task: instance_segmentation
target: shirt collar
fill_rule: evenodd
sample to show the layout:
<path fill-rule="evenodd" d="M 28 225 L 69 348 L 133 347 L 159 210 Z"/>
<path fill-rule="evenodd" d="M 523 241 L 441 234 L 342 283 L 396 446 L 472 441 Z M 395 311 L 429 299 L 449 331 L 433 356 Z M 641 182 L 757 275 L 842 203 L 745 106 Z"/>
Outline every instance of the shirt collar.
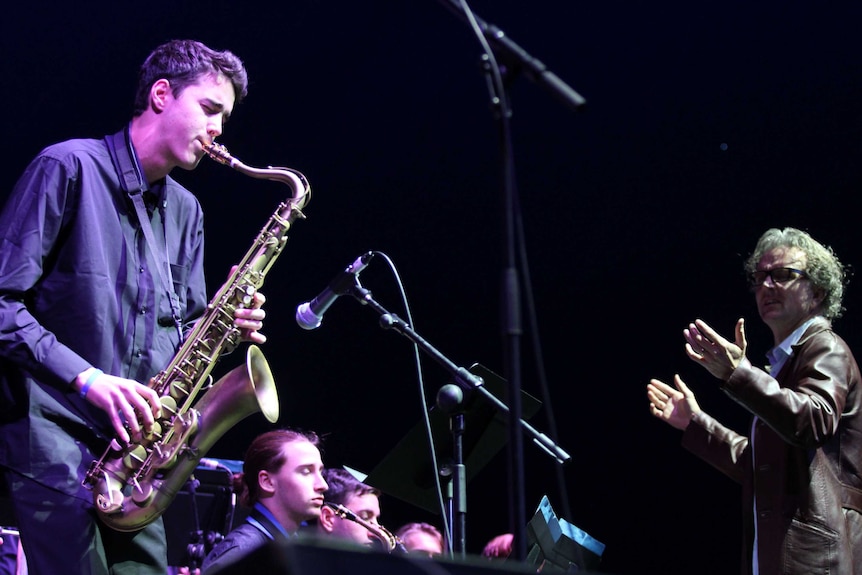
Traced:
<path fill-rule="evenodd" d="M 813 323 L 816 318 L 812 317 L 795 330 L 785 339 L 766 353 L 767 359 L 771 368 L 770 372 L 773 376 L 777 374 L 780 369 L 787 360 L 792 354 L 792 347 L 796 345 L 810 325 Z"/>
<path fill-rule="evenodd" d="M 264 517 L 285 537 L 290 537 L 290 535 L 287 531 L 274 516 L 260 501 L 254 504 L 254 509 Z M 272 538 L 271 534 L 266 533 Z M 251 519 L 250 515 L 247 519 Z"/>

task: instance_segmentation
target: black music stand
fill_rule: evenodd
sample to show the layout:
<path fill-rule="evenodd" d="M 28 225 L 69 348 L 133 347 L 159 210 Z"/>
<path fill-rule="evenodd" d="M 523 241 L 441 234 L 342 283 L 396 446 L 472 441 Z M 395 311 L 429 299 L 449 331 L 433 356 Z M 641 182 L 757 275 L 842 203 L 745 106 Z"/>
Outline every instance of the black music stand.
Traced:
<path fill-rule="evenodd" d="M 428 443 L 424 424 L 420 422 L 410 430 L 407 434 L 367 476 L 365 483 L 379 489 L 384 493 L 433 513 L 440 513 L 439 499 L 437 495 L 432 461 L 428 453 Z M 465 391 L 463 450 L 467 481 L 473 478 L 506 444 L 508 418 L 489 403 L 474 393 L 471 398 Z M 428 411 L 434 444 L 441 470 L 444 476 L 453 448 L 453 440 L 449 428 L 450 417 L 435 405 Z M 479 364 L 475 364 L 468 370 L 484 380 L 484 387 L 499 400 L 503 398 L 507 384 L 503 378 Z M 521 395 L 523 418 L 529 420 L 539 409 L 542 402 L 522 390 Z"/>

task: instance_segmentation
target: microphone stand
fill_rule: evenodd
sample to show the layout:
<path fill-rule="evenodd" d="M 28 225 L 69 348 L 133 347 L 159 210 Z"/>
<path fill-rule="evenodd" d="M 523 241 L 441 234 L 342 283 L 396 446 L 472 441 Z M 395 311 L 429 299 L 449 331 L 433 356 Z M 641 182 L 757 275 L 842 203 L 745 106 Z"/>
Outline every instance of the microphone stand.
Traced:
<path fill-rule="evenodd" d="M 193 476 L 186 482 L 190 495 L 190 503 L 192 514 L 194 521 L 194 529 L 191 535 L 191 543 L 187 544 L 188 566 L 190 572 L 194 572 L 201 564 L 206 555 L 205 542 L 205 537 L 204 533 L 201 529 L 198 506 L 197 505 L 197 489 L 201 483 Z"/>
<path fill-rule="evenodd" d="M 505 264 L 502 281 L 504 354 L 511 406 L 509 424 L 510 522 L 514 537 L 512 555 L 520 561 L 526 560 L 526 522 L 524 486 L 525 482 L 522 438 L 517 428 L 521 415 L 521 368 L 520 339 L 522 332 L 520 303 L 521 299 L 516 253 L 517 233 L 521 221 L 515 181 L 510 119 L 512 113 L 503 81 L 494 65 L 495 61 L 488 49 L 482 59 L 483 67 L 495 117 L 498 121 L 504 197 Z M 513 41 L 501 30 L 475 16 L 464 3 L 457 0 L 437 0 L 445 7 L 480 33 L 483 41 L 492 46 L 512 69 L 511 78 L 522 70 L 533 81 L 550 92 L 568 106 L 576 110 L 586 103 L 584 98 Z M 558 480 L 563 476 L 558 470 Z"/>
<path fill-rule="evenodd" d="M 453 440 L 452 451 L 452 464 L 447 466 L 447 474 L 450 480 L 447 484 L 451 532 L 450 537 L 453 549 L 463 559 L 466 555 L 466 467 L 464 463 L 463 444 L 463 439 L 466 428 L 464 410 L 464 395 L 462 389 L 454 384 L 448 384 L 441 387 L 437 396 L 437 406 L 450 417 L 450 432 Z"/>
<path fill-rule="evenodd" d="M 535 58 L 505 34 L 501 29 L 484 21 L 473 13 L 469 18 L 457 0 L 438 0 L 442 5 L 463 21 L 469 24 L 471 18 L 475 21 L 483 36 L 498 54 L 502 55 L 506 62 L 524 71 L 528 78 L 541 87 L 547 90 L 562 103 L 576 111 L 586 104 L 586 100 L 570 86 L 547 68 L 545 64 Z"/>
<path fill-rule="evenodd" d="M 362 304 L 370 307 L 379 313 L 381 328 L 394 330 L 407 338 L 429 355 L 447 371 L 461 390 L 476 393 L 502 413 L 511 417 L 511 409 L 485 388 L 483 379 L 462 366 L 458 366 L 433 346 L 408 325 L 405 321 L 387 310 L 373 298 L 371 291 L 361 286 L 358 277 L 354 277 L 354 285 L 345 291 Z M 457 412 L 453 424 L 453 431 L 456 465 L 453 471 L 453 530 L 457 527 L 457 532 L 453 534 L 453 553 L 463 556 L 466 552 L 465 546 L 466 512 L 466 472 L 460 445 L 460 439 L 464 432 L 463 415 L 459 420 Z M 572 457 L 544 434 L 538 431 L 526 421 L 518 417 L 516 429 L 520 440 L 521 431 L 528 433 L 535 444 L 561 464 L 567 464 Z"/>

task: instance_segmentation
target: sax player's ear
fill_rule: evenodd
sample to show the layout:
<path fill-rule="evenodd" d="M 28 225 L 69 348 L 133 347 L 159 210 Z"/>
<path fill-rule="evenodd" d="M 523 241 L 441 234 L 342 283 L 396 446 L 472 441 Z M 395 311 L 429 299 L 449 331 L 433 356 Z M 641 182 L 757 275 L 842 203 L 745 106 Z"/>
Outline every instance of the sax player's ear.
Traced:
<path fill-rule="evenodd" d="M 320 514 L 318 521 L 320 527 L 328 533 L 332 533 L 334 529 L 334 522 L 337 516 L 334 510 L 325 505 L 321 507 Z"/>
<path fill-rule="evenodd" d="M 258 482 L 261 490 L 265 493 L 269 495 L 274 494 L 276 489 L 274 483 L 273 478 L 267 470 L 260 470 L 258 474 Z"/>

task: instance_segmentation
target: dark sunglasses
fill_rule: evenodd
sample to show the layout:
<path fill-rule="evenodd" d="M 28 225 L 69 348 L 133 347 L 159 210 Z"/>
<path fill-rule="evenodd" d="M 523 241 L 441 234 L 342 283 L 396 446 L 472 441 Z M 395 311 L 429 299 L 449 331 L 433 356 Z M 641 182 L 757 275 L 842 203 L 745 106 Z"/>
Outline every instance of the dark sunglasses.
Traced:
<path fill-rule="evenodd" d="M 807 277 L 806 273 L 802 270 L 786 267 L 782 267 L 769 270 L 759 270 L 748 274 L 749 285 L 754 288 L 762 286 L 767 277 L 771 278 L 774 284 L 783 284 L 799 278 L 803 278 Z"/>

